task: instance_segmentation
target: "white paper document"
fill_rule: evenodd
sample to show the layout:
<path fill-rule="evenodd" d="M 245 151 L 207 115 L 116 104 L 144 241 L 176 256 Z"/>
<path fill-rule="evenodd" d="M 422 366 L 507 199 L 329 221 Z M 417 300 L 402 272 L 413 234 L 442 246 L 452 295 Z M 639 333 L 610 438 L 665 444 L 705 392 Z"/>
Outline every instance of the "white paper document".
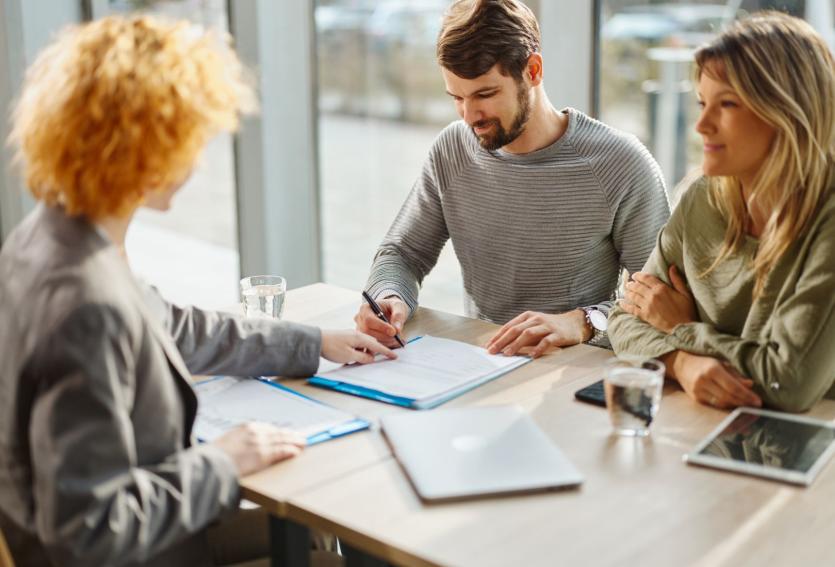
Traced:
<path fill-rule="evenodd" d="M 430 407 L 451 398 L 507 372 L 530 361 L 529 357 L 496 355 L 489 354 L 486 349 L 458 341 L 430 336 L 424 336 L 407 344 L 405 348 L 397 349 L 397 360 L 381 358 L 373 363 L 362 365 L 356 364 L 343 366 L 335 370 L 317 373 L 317 377 L 416 401 L 415 407 Z"/>
<path fill-rule="evenodd" d="M 310 440 L 320 441 L 339 436 L 346 433 L 365 428 L 369 425 L 348 413 L 313 400 L 279 385 L 267 383 L 255 378 L 217 377 L 194 385 L 199 402 L 194 434 L 203 441 L 211 441 L 237 426 L 249 422 L 260 422 L 295 430 Z"/>

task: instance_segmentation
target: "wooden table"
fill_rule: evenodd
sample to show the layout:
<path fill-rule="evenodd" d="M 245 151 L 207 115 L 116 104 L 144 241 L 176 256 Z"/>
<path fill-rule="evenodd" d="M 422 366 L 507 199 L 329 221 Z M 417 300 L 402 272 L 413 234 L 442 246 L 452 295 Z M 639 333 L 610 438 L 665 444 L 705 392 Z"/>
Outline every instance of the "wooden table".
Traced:
<path fill-rule="evenodd" d="M 582 345 L 553 353 L 447 403 L 444 407 L 515 403 L 524 409 L 587 477 L 581 489 L 576 490 L 428 505 L 419 500 L 377 429 L 311 448 L 300 457 L 243 480 L 244 496 L 265 506 L 279 519 L 274 524 L 274 538 L 283 550 L 285 564 L 305 564 L 305 526 L 332 531 L 349 547 L 349 566 L 378 564 L 511 566 L 562 565 L 791 565 L 835 564 L 835 467 L 827 467 L 811 488 L 797 488 L 780 483 L 684 465 L 681 457 L 723 419 L 727 413 L 695 404 L 675 386 L 668 385 L 651 436 L 642 440 L 613 437 L 605 410 L 573 401 L 573 391 L 600 378 L 600 365 L 612 355 L 608 351 Z M 286 318 L 309 321 L 326 328 L 348 327 L 359 304 L 358 293 L 319 284 L 290 292 Z M 481 344 L 493 333 L 494 325 L 421 308 L 407 326 L 405 335 L 431 334 Z M 289 381 L 290 385 L 331 404 L 373 420 L 387 412 L 409 410 L 309 387 L 299 381 Z M 835 419 L 835 402 L 823 401 L 810 414 L 827 419 Z"/>

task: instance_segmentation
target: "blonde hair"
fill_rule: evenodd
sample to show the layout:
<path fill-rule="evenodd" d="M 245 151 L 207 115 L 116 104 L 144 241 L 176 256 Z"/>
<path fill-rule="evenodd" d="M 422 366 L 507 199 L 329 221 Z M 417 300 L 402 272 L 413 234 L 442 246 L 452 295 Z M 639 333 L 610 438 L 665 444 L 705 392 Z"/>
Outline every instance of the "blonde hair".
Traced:
<path fill-rule="evenodd" d="M 240 113 L 255 110 L 255 95 L 247 73 L 223 37 L 213 32 L 205 33 L 187 22 L 169 22 L 148 16 L 123 17 L 113 16 L 64 30 L 37 58 L 27 72 L 22 91 L 14 111 L 10 141 L 18 146 L 17 157 L 23 167 L 25 180 L 35 199 L 63 207 L 68 215 L 96 219 L 110 215 L 122 216 L 140 204 L 148 192 L 168 189 L 186 179 L 206 141 L 217 132 L 237 129 Z"/>
<path fill-rule="evenodd" d="M 770 212 L 752 266 L 755 275 L 754 298 L 762 294 L 766 276 L 794 241 L 806 231 L 829 195 L 833 179 L 833 159 L 835 155 L 835 65 L 828 46 L 809 24 L 800 19 L 776 12 L 761 12 L 735 24 L 696 53 L 697 77 L 705 73 L 725 81 L 735 90 L 745 106 L 777 131 L 772 145 L 750 189 L 749 201 Z M 749 222 L 748 208 L 739 179 L 732 177 L 709 178 L 709 190 L 712 201 L 729 220 L 722 249 L 707 274 L 742 245 Z"/>

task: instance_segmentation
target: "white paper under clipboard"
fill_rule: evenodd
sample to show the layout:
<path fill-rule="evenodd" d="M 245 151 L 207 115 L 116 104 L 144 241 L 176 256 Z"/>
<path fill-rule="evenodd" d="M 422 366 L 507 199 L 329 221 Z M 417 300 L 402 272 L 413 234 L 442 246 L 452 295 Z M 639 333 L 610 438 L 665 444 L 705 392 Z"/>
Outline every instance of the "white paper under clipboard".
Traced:
<path fill-rule="evenodd" d="M 368 422 L 349 413 L 319 402 L 278 383 L 261 378 L 243 378 L 219 376 L 196 384 L 195 389 L 199 401 L 198 412 L 194 427 L 194 435 L 202 441 L 211 441 L 239 425 L 249 422 L 261 422 L 296 431 L 306 437 L 308 446 L 366 429 L 370 426 Z"/>
<path fill-rule="evenodd" d="M 459 341 L 429 336 L 424 336 L 409 340 L 406 348 L 397 350 L 398 358 L 390 361 L 381 357 L 373 363 L 360 365 L 347 365 L 327 371 L 320 369 L 316 376 L 308 380 L 309 384 L 371 399 L 415 409 L 431 409 L 485 383 L 497 378 L 531 361 L 530 357 L 495 355 L 489 354 L 486 349 Z"/>

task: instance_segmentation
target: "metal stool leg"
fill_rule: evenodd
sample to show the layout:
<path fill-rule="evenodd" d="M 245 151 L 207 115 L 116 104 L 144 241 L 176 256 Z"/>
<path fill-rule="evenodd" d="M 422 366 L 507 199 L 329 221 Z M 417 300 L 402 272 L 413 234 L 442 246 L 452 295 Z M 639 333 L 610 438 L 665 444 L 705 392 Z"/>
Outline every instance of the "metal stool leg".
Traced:
<path fill-rule="evenodd" d="M 271 567 L 310 567 L 310 533 L 307 527 L 285 519 L 270 516 L 270 543 Z"/>
<path fill-rule="evenodd" d="M 352 547 L 341 541 L 341 547 L 345 560 L 345 567 L 390 567 L 390 564 L 382 560 L 378 559 Z"/>

